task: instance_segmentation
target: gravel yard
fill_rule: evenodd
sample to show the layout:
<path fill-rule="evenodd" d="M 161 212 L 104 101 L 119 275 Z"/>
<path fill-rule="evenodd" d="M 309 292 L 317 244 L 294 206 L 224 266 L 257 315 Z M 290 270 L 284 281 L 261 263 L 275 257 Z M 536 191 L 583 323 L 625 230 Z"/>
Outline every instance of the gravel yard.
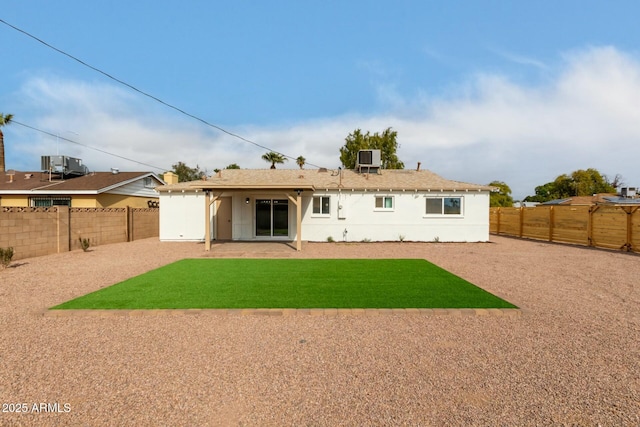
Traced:
<path fill-rule="evenodd" d="M 375 425 L 531 425 L 640 426 L 640 255 L 491 236 L 491 244 L 405 243 L 306 243 L 301 254 L 285 245 L 232 243 L 215 246 L 209 255 L 198 243 L 161 243 L 154 239 L 94 247 L 88 253 L 78 251 L 16 261 L 10 268 L 0 272 L 0 425 L 245 425 L 252 426 L 279 425 L 348 426 Z M 426 259 L 521 307 L 520 315 L 471 315 L 459 312 L 442 315 L 402 314 L 322 315 L 240 315 L 206 311 L 193 314 L 167 312 L 139 315 L 43 317 L 46 308 L 179 259 L 204 256 L 255 257 L 394 257 Z"/>

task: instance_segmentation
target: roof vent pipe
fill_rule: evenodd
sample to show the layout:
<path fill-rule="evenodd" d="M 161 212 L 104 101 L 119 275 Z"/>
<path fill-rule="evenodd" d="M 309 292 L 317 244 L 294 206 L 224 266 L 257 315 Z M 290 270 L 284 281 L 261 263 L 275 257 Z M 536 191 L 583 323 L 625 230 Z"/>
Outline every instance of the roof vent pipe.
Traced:
<path fill-rule="evenodd" d="M 421 163 L 422 162 L 417 162 L 417 166 L 416 171 L 420 171 Z"/>

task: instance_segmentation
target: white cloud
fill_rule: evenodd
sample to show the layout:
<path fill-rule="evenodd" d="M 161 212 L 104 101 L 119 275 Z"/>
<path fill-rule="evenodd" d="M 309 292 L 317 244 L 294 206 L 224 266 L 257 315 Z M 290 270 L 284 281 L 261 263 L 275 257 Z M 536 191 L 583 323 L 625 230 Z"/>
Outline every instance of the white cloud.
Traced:
<path fill-rule="evenodd" d="M 516 197 L 532 194 L 535 186 L 552 180 L 558 175 L 582 168 L 594 167 L 611 176 L 621 172 L 629 185 L 639 185 L 640 177 L 636 164 L 640 151 L 640 65 L 637 59 L 610 47 L 589 49 L 566 55 L 557 75 L 543 85 L 529 87 L 514 83 L 504 77 L 480 75 L 475 80 L 472 93 L 454 98 L 433 100 L 425 106 L 425 114 L 423 120 L 397 126 L 400 135 L 418 135 L 422 130 L 424 141 L 419 150 L 417 141 L 407 145 L 411 151 L 405 158 L 432 157 L 422 163 L 449 178 L 485 182 L 495 179 L 503 180 L 510 184 Z"/>
<path fill-rule="evenodd" d="M 508 182 L 517 199 L 533 193 L 534 187 L 577 169 L 593 167 L 608 175 L 622 174 L 629 185 L 640 186 L 640 170 L 637 166 L 640 149 L 640 66 L 638 58 L 611 47 L 598 47 L 565 54 L 554 75 L 537 85 L 516 83 L 505 76 L 484 74 L 462 84 L 459 92 L 436 98 L 428 98 L 419 90 L 414 97 L 402 97 L 389 85 L 379 91 L 388 102 L 387 113 L 373 116 L 350 115 L 320 118 L 287 126 L 258 127 L 250 125 L 227 129 L 248 139 L 293 157 L 303 155 L 309 163 L 332 168 L 339 166 L 339 151 L 347 134 L 357 128 L 374 132 L 390 127 L 397 130 L 401 146 L 398 155 L 410 169 L 420 160 L 423 166 L 450 179 L 485 184 L 495 179 Z M 72 140 L 148 164 L 168 168 L 177 161 L 210 169 L 236 163 L 245 168 L 269 167 L 260 157 L 266 151 L 208 127 L 126 90 L 111 85 L 72 81 L 47 77 L 28 81 L 21 90 L 22 110 L 16 119 Z M 38 168 L 40 155 L 54 153 L 55 138 L 12 126 L 6 128 L 7 166 L 21 170 Z M 117 167 L 123 170 L 146 170 L 150 168 L 66 142 L 60 142 L 60 153 L 82 158 L 91 169 L 100 170 Z M 291 159 L 284 167 L 295 168 L 295 162 Z"/>

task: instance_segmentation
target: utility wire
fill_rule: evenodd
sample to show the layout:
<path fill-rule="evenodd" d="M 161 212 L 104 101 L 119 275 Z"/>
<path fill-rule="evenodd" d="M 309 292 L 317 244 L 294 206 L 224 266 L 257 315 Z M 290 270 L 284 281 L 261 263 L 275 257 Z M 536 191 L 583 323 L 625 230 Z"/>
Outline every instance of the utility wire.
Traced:
<path fill-rule="evenodd" d="M 36 131 L 56 138 L 62 140 L 78 145 L 112 156 L 129 161 L 142 165 L 150 167 L 159 170 L 164 171 L 171 170 L 168 168 L 164 168 L 156 166 L 146 163 L 135 160 L 106 151 L 101 149 L 77 142 L 67 138 L 52 133 L 20 122 L 13 119 L 11 122 Z"/>
<path fill-rule="evenodd" d="M 160 99 L 104 71 L 87 63 L 72 55 L 17 27 L 0 18 L 0 22 L 17 31 L 31 38 L 53 50 L 114 81 L 129 88 L 134 91 L 182 114 L 198 121 L 208 126 L 216 129 L 228 135 L 253 145 L 260 148 L 275 152 L 287 158 L 295 160 L 294 157 L 276 151 L 268 147 L 255 142 L 227 130 L 217 125 L 211 123 L 206 120 L 187 112 L 182 109 Z M 308 165 L 320 168 L 321 167 L 308 162 Z"/>

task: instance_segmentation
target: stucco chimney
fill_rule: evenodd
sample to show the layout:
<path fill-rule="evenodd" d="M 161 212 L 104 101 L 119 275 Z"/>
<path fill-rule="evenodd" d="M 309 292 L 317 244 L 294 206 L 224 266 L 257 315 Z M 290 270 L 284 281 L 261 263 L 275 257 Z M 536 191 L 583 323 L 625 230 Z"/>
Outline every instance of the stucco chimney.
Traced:
<path fill-rule="evenodd" d="M 172 172 L 165 172 L 163 175 L 163 179 L 166 183 L 170 185 L 172 184 L 176 184 L 180 181 L 178 175 Z"/>

